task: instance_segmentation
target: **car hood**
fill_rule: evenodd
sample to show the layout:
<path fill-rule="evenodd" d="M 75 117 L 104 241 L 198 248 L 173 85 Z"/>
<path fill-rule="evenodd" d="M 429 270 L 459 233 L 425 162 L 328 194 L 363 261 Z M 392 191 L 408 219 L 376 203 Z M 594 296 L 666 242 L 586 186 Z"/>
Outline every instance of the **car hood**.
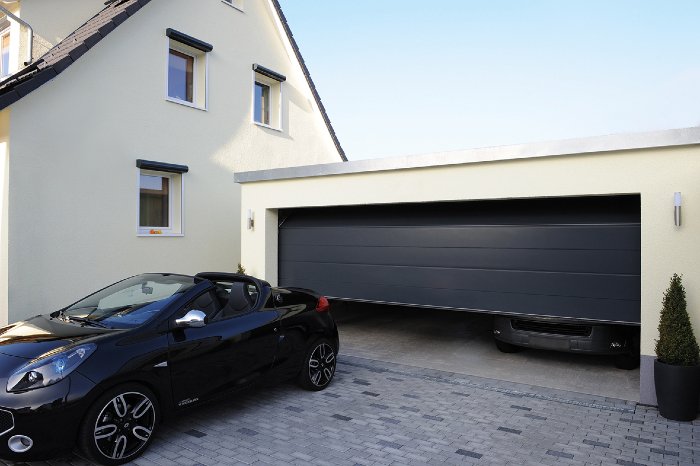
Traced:
<path fill-rule="evenodd" d="M 53 349 L 103 334 L 115 332 L 114 330 L 83 326 L 75 323 L 70 323 L 48 316 L 40 315 L 27 320 L 15 323 L 0 329 L 0 353 L 7 355 L 30 359 L 37 357 Z"/>

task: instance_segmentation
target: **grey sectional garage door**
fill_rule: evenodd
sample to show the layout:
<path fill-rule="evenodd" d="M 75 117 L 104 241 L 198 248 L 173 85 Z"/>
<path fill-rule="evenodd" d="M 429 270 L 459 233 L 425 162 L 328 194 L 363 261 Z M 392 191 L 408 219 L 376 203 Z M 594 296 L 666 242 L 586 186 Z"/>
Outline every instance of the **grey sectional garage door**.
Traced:
<path fill-rule="evenodd" d="M 553 316 L 636 324 L 640 321 L 640 207 L 639 196 L 599 197 L 413 204 L 285 210 L 280 212 L 279 243 L 279 283 L 284 286 L 304 286 L 336 298 L 448 308 L 496 313 Z"/>

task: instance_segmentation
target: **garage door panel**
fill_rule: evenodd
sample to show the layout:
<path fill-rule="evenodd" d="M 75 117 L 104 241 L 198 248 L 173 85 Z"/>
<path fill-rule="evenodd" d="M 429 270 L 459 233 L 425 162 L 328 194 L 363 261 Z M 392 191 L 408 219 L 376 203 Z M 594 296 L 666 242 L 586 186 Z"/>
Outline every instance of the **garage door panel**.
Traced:
<path fill-rule="evenodd" d="M 328 263 L 460 268 L 465 267 L 486 269 L 519 270 L 627 274 L 637 274 L 639 269 L 639 251 L 628 250 L 514 249 L 479 248 L 409 247 L 389 246 L 378 252 L 377 247 L 350 245 L 337 246 L 300 244 L 293 247 L 280 250 L 279 260 L 285 262 Z"/>
<path fill-rule="evenodd" d="M 318 283 L 326 277 L 336 277 L 340 280 L 352 282 L 362 287 L 368 284 L 376 284 L 382 286 L 404 286 L 436 289 L 436 295 L 440 290 L 447 289 L 477 290 L 498 293 L 521 293 L 578 297 L 590 297 L 616 299 L 634 299 L 639 297 L 640 291 L 639 277 L 630 275 L 551 273 L 547 272 L 457 269 L 426 267 L 373 266 L 349 264 L 317 264 L 312 268 L 303 263 L 284 263 L 285 275 L 280 278 L 289 283 Z M 325 293 L 324 289 L 318 289 L 319 292 Z"/>
<path fill-rule="evenodd" d="M 309 244 L 324 245 L 360 245 L 376 247 L 398 246 L 403 247 L 421 247 L 428 244 L 434 247 L 473 248 L 506 248 L 565 249 L 640 250 L 639 225 L 582 226 L 578 225 L 564 226 L 524 226 L 502 225 L 504 226 L 430 227 L 333 227 L 285 228 L 285 243 L 289 245 Z"/>
<path fill-rule="evenodd" d="M 583 315 L 586 320 L 627 323 L 637 323 L 639 300 L 619 300 L 588 298 L 574 298 L 562 296 L 544 296 L 514 293 L 510 294 L 482 292 L 467 290 L 446 289 L 437 294 L 432 290 L 400 286 L 390 287 L 373 284 L 361 284 L 363 295 L 367 301 L 416 305 L 423 306 L 451 308 L 503 314 L 519 314 L 535 316 L 548 316 L 581 319 Z M 332 281 L 322 281 L 317 284 L 331 297 L 344 297 L 356 292 L 357 284 Z"/>
<path fill-rule="evenodd" d="M 478 310 L 499 313 L 557 316 L 590 320 L 636 323 L 640 321 L 641 224 L 639 195 L 620 196 L 465 202 L 281 210 L 279 237 L 279 284 L 285 286 L 305 286 L 338 298 Z"/>

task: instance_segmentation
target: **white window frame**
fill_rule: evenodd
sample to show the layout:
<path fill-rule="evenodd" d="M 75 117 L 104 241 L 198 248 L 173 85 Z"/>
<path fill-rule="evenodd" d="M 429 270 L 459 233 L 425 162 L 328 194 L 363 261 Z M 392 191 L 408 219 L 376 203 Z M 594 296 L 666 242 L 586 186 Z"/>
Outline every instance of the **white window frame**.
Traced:
<path fill-rule="evenodd" d="M 276 131 L 283 132 L 282 124 L 283 86 L 284 83 L 270 78 L 255 71 L 253 71 L 251 102 L 251 120 L 255 125 Z M 255 94 L 256 82 L 270 87 L 270 124 L 266 124 L 255 120 L 255 111 L 256 103 Z"/>
<path fill-rule="evenodd" d="M 184 217 L 185 205 L 185 185 L 183 173 L 173 173 L 154 170 L 142 169 L 138 168 L 136 178 L 136 218 L 137 236 L 142 237 L 180 237 L 184 236 L 185 216 Z M 168 227 L 140 226 L 140 203 L 141 175 L 156 176 L 170 179 L 169 180 L 168 211 Z M 177 188 L 179 191 L 179 206 L 178 206 L 173 194 Z M 174 224 L 179 217 L 179 225 Z M 161 233 L 151 233 L 151 231 L 158 231 Z M 179 216 L 175 214 L 179 208 Z"/>
<path fill-rule="evenodd" d="M 209 53 L 194 48 L 170 38 L 166 37 L 166 47 L 165 82 L 165 100 L 170 102 L 205 111 L 208 111 L 208 98 L 209 94 L 208 83 L 209 68 L 208 57 Z M 173 97 L 169 96 L 169 69 L 170 51 L 171 49 L 193 58 L 193 68 L 192 87 L 193 101 L 191 102 Z M 201 95 L 200 88 L 203 78 L 203 99 Z"/>

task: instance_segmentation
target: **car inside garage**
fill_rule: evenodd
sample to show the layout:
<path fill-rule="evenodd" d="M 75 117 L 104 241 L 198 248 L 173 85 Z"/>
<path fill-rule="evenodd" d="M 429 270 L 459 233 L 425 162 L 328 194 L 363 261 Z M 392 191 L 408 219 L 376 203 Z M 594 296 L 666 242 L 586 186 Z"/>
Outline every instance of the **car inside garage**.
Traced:
<path fill-rule="evenodd" d="M 620 351 L 638 361 L 639 350 L 641 242 L 640 199 L 638 195 L 622 195 L 400 204 L 288 209 L 279 211 L 279 285 L 312 287 L 337 300 L 370 304 L 371 313 L 384 313 L 394 327 L 401 327 L 401 310 L 414 327 L 431 328 L 440 321 L 454 333 L 455 326 L 464 328 L 474 344 L 489 345 L 475 352 L 483 354 L 492 370 L 481 370 L 477 375 L 505 378 L 503 368 L 509 367 L 510 378 L 542 385 L 541 381 L 525 376 L 534 369 L 526 361 L 536 359 L 539 372 L 550 361 L 549 385 L 561 385 L 556 378 L 573 381 L 571 369 L 589 374 L 616 370 L 607 359 L 589 355 L 609 353 L 599 345 L 619 345 Z M 376 328 L 376 317 L 356 305 L 344 307 L 354 335 L 362 335 L 357 326 L 363 320 Z M 501 349 L 512 353 L 526 346 L 531 350 L 513 355 L 499 355 L 494 344 L 494 330 Z M 634 374 L 620 375 L 622 386 L 634 385 Z M 471 348 L 465 347 L 462 355 L 450 350 L 451 358 L 464 358 Z M 614 396 L 616 392 L 601 388 L 606 396 Z M 444 358 L 432 352 L 434 360 Z M 449 315 L 460 310 L 459 317 Z"/>

